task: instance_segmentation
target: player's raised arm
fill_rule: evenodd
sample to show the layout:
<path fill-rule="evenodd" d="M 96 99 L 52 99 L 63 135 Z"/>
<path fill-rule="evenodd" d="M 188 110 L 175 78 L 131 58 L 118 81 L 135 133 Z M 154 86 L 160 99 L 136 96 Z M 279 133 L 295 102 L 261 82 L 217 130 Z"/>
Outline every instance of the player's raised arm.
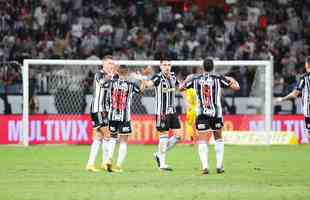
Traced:
<path fill-rule="evenodd" d="M 187 89 L 188 86 L 192 80 L 194 76 L 195 75 L 191 74 L 187 76 L 185 80 L 180 83 L 178 89 L 179 91 L 183 91 Z"/>
<path fill-rule="evenodd" d="M 304 77 L 301 77 L 295 89 L 287 95 L 283 97 L 279 97 L 275 99 L 276 102 L 280 102 L 295 98 L 296 98 L 300 95 L 302 91 L 305 86 L 305 82 Z"/>
<path fill-rule="evenodd" d="M 225 76 L 226 79 L 230 81 L 230 83 L 229 88 L 235 91 L 236 91 L 240 90 L 240 86 L 238 82 L 233 78 L 228 76 Z"/>
<path fill-rule="evenodd" d="M 295 98 L 296 98 L 300 95 L 300 91 L 296 89 L 295 88 L 292 92 L 287 95 L 283 97 L 279 97 L 275 99 L 277 101 L 275 102 L 280 102 Z"/>

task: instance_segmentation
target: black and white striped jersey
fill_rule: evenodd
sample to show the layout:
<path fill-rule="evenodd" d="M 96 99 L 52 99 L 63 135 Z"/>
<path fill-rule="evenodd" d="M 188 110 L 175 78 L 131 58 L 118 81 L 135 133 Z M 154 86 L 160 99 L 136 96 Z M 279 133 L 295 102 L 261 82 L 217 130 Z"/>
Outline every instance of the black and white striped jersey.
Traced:
<path fill-rule="evenodd" d="M 306 73 L 300 78 L 296 87 L 297 90 L 301 92 L 302 96 L 303 104 L 303 112 L 305 117 L 310 117 L 310 73 Z"/>
<path fill-rule="evenodd" d="M 125 122 L 130 121 L 131 117 L 131 106 L 132 98 L 134 93 L 140 93 L 140 87 L 134 83 L 130 81 L 121 79 L 114 79 L 109 81 L 104 84 L 104 87 L 108 89 L 109 99 L 109 113 L 108 115 L 109 121 L 120 121 Z"/>
<path fill-rule="evenodd" d="M 94 89 L 92 102 L 91 107 L 91 113 L 102 112 L 107 112 L 108 110 L 108 97 L 107 90 L 108 89 L 104 88 L 104 83 L 109 80 L 107 78 L 106 76 L 108 75 L 103 71 L 101 70 L 95 73 L 94 80 Z"/>
<path fill-rule="evenodd" d="M 176 112 L 175 105 L 175 97 L 176 87 L 177 87 L 179 83 L 176 78 L 175 74 L 172 71 L 169 76 L 169 77 L 166 76 L 161 72 L 154 75 L 151 80 L 152 80 L 155 87 L 155 99 L 156 103 L 155 114 L 157 115 L 161 115 L 172 114 Z"/>
<path fill-rule="evenodd" d="M 221 91 L 222 87 L 228 87 L 231 85 L 231 81 L 222 76 L 208 74 L 204 74 L 204 75 L 197 76 L 188 82 L 186 83 L 185 87 L 189 89 L 189 88 L 193 88 L 194 89 L 196 93 L 197 102 L 197 116 L 200 115 L 206 115 L 212 117 L 221 118 L 222 116 L 221 96 L 222 97 Z"/>

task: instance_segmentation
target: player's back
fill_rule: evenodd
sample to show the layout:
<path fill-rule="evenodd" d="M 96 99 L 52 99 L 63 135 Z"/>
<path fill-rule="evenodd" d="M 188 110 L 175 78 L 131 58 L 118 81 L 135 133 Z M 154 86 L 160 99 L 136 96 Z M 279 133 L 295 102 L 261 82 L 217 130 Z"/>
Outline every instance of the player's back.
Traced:
<path fill-rule="evenodd" d="M 216 75 L 212 74 L 205 74 L 194 78 L 192 81 L 192 87 L 195 91 L 197 96 L 197 115 L 201 115 L 201 114 L 210 116 L 215 117 L 222 117 L 221 94 L 222 87 L 226 86 L 226 88 L 230 84 L 228 80 L 221 76 Z"/>
<path fill-rule="evenodd" d="M 134 93 L 138 93 L 140 92 L 140 88 L 134 83 L 130 81 L 124 79 L 118 78 L 120 79 L 114 79 L 108 82 L 107 84 L 109 88 L 109 92 L 111 96 L 110 100 L 109 115 L 109 120 L 114 121 L 129 121 L 131 116 L 131 107 L 132 97 Z"/>

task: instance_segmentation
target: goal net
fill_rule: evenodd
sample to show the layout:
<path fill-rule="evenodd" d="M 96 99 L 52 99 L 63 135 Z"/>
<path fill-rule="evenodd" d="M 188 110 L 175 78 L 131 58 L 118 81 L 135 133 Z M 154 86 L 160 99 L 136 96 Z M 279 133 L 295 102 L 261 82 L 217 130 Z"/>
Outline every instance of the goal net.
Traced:
<path fill-rule="evenodd" d="M 93 87 L 93 75 L 103 62 L 99 60 L 39 60 L 30 59 L 24 60 L 22 72 L 23 76 L 23 109 L 22 132 L 22 144 L 26 146 L 30 144 L 45 143 L 90 143 L 92 132 L 92 123 L 89 116 Z M 273 61 L 215 61 L 215 73 L 234 77 L 240 82 L 241 90 L 236 93 L 227 90 L 223 90 L 224 138 L 228 143 L 244 143 L 267 144 L 271 143 L 273 68 Z M 134 96 L 132 106 L 132 123 L 133 133 L 130 139 L 131 143 L 152 144 L 158 139 L 156 134 L 154 112 L 154 90 L 150 89 L 145 92 L 143 96 L 139 95 Z M 119 65 L 129 66 L 132 79 L 147 66 L 151 66 L 155 73 L 159 68 L 160 61 L 137 61 L 120 60 L 114 62 Z M 183 79 L 197 67 L 202 65 L 202 61 L 171 61 L 172 71 L 176 72 L 178 79 Z M 186 99 L 182 93 L 178 93 L 176 97 L 177 109 L 180 115 L 180 119 L 185 140 L 184 143 L 189 142 L 186 130 Z"/>

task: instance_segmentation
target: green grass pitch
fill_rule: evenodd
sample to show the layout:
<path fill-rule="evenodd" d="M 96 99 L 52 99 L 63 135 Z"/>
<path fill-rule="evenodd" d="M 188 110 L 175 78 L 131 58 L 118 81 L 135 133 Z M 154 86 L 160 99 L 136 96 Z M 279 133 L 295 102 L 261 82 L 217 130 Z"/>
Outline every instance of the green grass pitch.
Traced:
<path fill-rule="evenodd" d="M 105 172 L 91 173 L 84 170 L 89 151 L 89 146 L 33 146 L 28 148 L 4 146 L 0 146 L 0 200 L 94 200 L 98 199 L 105 200 L 170 200 L 179 199 L 190 200 L 207 199 L 222 200 L 231 199 L 260 200 L 264 199 L 277 200 L 293 200 L 310 199 L 310 145 L 282 146 L 225 146 L 225 165 L 226 173 L 222 175 L 216 175 L 214 167 L 215 159 L 213 146 L 209 146 L 211 174 L 206 176 L 200 174 L 200 163 L 195 146 L 178 146 L 169 153 L 167 159 L 169 164 L 175 168 L 173 172 L 161 172 L 156 168 L 152 155 L 156 148 L 155 146 L 143 146 L 129 145 L 124 173 L 111 173 Z"/>

